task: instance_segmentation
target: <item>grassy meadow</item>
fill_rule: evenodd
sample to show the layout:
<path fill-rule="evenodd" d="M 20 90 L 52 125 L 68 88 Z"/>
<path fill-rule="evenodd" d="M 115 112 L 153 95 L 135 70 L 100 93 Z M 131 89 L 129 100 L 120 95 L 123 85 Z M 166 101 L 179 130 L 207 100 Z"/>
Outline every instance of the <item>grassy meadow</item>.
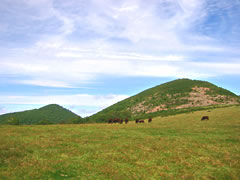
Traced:
<path fill-rule="evenodd" d="M 112 179 L 116 180 L 129 179 L 208 179 L 240 179 L 240 106 L 223 108 L 214 109 L 209 112 L 207 110 L 167 117 L 154 118 L 152 123 L 136 124 L 133 121 L 128 124 L 93 124 L 71 125 L 30 125 L 20 126 L 0 125 L 0 179 L 78 179 L 103 180 Z M 210 121 L 199 121 L 204 114 L 210 117 Z"/>

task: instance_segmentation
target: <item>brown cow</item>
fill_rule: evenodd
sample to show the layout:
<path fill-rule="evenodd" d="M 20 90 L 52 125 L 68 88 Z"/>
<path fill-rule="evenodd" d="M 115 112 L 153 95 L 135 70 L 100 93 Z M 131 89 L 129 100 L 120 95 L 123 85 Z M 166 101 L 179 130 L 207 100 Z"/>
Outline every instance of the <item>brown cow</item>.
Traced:
<path fill-rule="evenodd" d="M 116 118 L 111 122 L 115 123 L 119 123 L 122 124 L 123 122 L 124 121 L 118 118 Z"/>
<path fill-rule="evenodd" d="M 209 116 L 203 116 L 201 119 L 201 121 L 205 120 L 209 120 Z"/>
<path fill-rule="evenodd" d="M 114 120 L 110 119 L 108 121 L 109 124 L 113 123 L 113 121 Z"/>
<path fill-rule="evenodd" d="M 144 120 L 139 120 L 138 122 L 140 123 L 144 123 Z"/>
<path fill-rule="evenodd" d="M 120 121 L 120 119 L 116 118 L 113 120 L 113 123 L 119 123 Z"/>
<path fill-rule="evenodd" d="M 152 118 L 149 118 L 148 121 L 148 123 L 152 122 Z"/>

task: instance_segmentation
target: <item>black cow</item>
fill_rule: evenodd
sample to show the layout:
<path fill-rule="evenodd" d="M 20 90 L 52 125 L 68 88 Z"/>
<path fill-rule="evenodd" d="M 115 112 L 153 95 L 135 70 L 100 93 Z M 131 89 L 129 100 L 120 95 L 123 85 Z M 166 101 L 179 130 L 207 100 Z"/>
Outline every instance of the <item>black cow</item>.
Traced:
<path fill-rule="evenodd" d="M 140 123 L 144 123 L 144 120 L 139 120 L 138 122 Z"/>
<path fill-rule="evenodd" d="M 129 120 L 128 119 L 127 117 L 125 120 L 125 124 L 127 124 Z"/>
<path fill-rule="evenodd" d="M 134 122 L 139 123 L 139 119 L 135 119 L 137 120 Z"/>
<path fill-rule="evenodd" d="M 201 119 L 201 121 L 205 120 L 209 120 L 209 116 L 203 116 Z"/>

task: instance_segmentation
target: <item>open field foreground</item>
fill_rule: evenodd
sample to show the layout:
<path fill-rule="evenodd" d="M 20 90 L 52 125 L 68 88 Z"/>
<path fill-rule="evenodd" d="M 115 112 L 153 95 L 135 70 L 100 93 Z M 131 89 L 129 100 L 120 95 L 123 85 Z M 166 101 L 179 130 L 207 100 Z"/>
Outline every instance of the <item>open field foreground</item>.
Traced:
<path fill-rule="evenodd" d="M 4 125 L 0 126 L 0 179 L 92 179 L 100 179 L 104 180 L 109 179 L 215 179 L 240 179 L 240 106 L 210 110 L 212 112 L 203 111 L 162 118 L 154 118 L 152 123 L 136 124 L 133 121 L 128 124 L 105 124 L 59 125 L 12 126 Z M 200 121 L 201 117 L 205 115 L 209 116 L 210 121 Z"/>

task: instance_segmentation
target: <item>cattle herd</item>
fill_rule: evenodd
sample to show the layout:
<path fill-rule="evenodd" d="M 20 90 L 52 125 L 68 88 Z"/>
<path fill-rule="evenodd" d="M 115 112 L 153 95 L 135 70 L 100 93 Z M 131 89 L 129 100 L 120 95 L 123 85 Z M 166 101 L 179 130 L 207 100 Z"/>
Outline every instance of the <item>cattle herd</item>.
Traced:
<path fill-rule="evenodd" d="M 117 118 L 113 118 L 115 119 L 109 119 L 108 122 L 110 124 L 116 123 L 123 124 L 125 122 L 126 125 L 129 121 L 127 117 L 125 120 L 124 120 Z M 209 120 L 209 116 L 202 116 L 201 121 L 208 120 Z M 135 123 L 143 123 L 146 121 L 138 119 L 137 119 L 136 118 Z M 152 122 L 152 118 L 149 118 L 148 121 L 148 123 L 151 123 Z"/>
<path fill-rule="evenodd" d="M 127 117 L 125 120 L 124 120 L 117 118 L 113 118 L 115 119 L 109 119 L 108 122 L 109 124 L 116 123 L 123 124 L 125 122 L 126 125 L 129 121 Z M 138 123 L 144 123 L 144 120 L 137 119 L 135 122 Z M 149 118 L 148 121 L 148 123 L 151 123 L 152 122 L 152 118 Z"/>

